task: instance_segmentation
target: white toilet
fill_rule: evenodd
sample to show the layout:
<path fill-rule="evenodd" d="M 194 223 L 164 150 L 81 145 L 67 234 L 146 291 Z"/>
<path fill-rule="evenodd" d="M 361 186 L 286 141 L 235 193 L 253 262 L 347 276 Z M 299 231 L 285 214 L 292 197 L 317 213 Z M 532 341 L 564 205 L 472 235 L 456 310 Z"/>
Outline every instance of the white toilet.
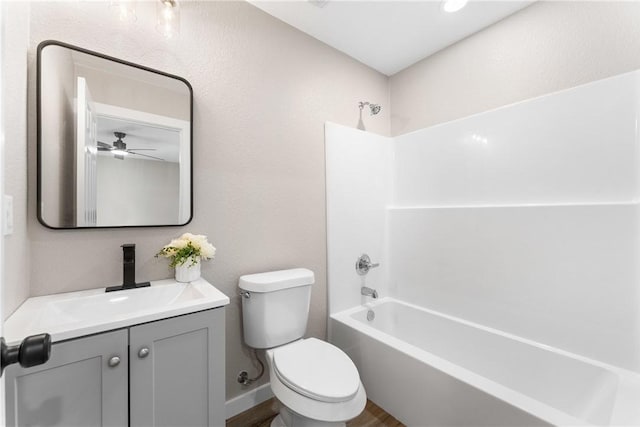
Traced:
<path fill-rule="evenodd" d="M 300 268 L 241 276 L 238 284 L 242 292 L 244 340 L 249 347 L 266 350 L 272 391 L 281 404 L 280 412 L 270 426 L 305 427 L 344 426 L 346 421 L 354 418 L 362 412 L 366 403 L 366 394 L 355 365 L 342 350 L 326 342 L 314 338 L 302 339 L 306 330 L 311 292 L 311 286 L 314 282 L 314 273 L 307 269 Z"/>

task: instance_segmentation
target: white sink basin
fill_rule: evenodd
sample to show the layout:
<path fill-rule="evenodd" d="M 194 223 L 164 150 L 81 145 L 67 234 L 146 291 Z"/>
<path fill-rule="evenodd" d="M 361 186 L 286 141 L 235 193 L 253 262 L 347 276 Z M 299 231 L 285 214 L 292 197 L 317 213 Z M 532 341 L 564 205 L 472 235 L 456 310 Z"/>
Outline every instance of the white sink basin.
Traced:
<path fill-rule="evenodd" d="M 31 298 L 27 299 L 5 322 L 4 331 L 5 338 L 9 344 L 17 344 L 26 336 L 46 332 L 51 334 L 53 342 L 64 340 L 90 334 L 111 330 L 160 319 L 223 306 L 229 304 L 229 298 L 203 279 L 188 283 L 180 283 L 171 279 L 151 282 L 151 287 L 105 293 L 104 288 Z"/>
<path fill-rule="evenodd" d="M 145 288 L 141 288 L 123 291 L 96 294 L 79 298 L 71 295 L 64 299 L 49 302 L 46 308 L 51 310 L 55 316 L 61 315 L 73 320 L 80 320 L 92 318 L 101 318 L 106 317 L 111 318 L 129 314 L 154 307 L 170 307 L 177 304 L 186 303 L 204 298 L 204 294 L 188 284 L 177 283 L 152 286 Z"/>

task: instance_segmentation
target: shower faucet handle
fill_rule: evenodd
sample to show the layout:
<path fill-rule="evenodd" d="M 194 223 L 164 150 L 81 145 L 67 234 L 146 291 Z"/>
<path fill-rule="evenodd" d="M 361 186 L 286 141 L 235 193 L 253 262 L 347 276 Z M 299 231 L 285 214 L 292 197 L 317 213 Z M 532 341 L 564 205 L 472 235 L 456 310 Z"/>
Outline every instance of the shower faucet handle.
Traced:
<path fill-rule="evenodd" d="M 367 254 L 363 254 L 357 259 L 355 266 L 357 274 L 362 276 L 367 274 L 370 269 L 374 268 L 379 267 L 380 263 L 372 263 L 370 258 Z"/>

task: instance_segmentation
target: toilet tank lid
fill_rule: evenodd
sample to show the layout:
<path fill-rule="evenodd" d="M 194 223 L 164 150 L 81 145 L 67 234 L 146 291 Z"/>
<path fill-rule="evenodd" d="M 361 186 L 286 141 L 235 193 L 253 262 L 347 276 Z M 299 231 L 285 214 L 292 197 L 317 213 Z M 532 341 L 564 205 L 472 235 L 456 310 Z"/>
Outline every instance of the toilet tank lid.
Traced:
<path fill-rule="evenodd" d="M 311 285 L 314 283 L 314 274 L 311 270 L 303 268 L 296 268 L 294 269 L 282 270 L 241 276 L 239 280 L 239 286 L 242 290 L 261 293 L 302 286 Z"/>

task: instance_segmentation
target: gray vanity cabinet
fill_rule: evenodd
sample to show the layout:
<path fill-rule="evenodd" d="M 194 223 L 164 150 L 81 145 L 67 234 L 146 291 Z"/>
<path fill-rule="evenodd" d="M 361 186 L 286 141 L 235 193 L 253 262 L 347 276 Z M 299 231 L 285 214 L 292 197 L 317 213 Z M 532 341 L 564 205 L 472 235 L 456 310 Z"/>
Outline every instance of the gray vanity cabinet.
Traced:
<path fill-rule="evenodd" d="M 215 309 L 137 326 L 130 328 L 130 387 L 131 397 L 130 414 L 131 426 L 182 426 L 225 426 L 224 399 L 224 309 Z"/>
<path fill-rule="evenodd" d="M 17 365 L 10 366 L 6 372 L 6 416 L 7 426 L 126 426 L 128 415 L 128 370 L 127 355 L 128 333 L 125 329 L 53 344 L 50 361 L 42 365 L 30 368 L 21 368 Z"/>
<path fill-rule="evenodd" d="M 24 368 L 14 365 L 6 369 L 6 413 L 8 426 L 63 426 L 67 427 L 130 426 L 134 427 L 151 426 L 225 426 L 224 397 L 224 308 L 217 308 L 134 326 L 128 328 L 70 340 L 53 344 L 50 361 L 38 367 Z"/>

